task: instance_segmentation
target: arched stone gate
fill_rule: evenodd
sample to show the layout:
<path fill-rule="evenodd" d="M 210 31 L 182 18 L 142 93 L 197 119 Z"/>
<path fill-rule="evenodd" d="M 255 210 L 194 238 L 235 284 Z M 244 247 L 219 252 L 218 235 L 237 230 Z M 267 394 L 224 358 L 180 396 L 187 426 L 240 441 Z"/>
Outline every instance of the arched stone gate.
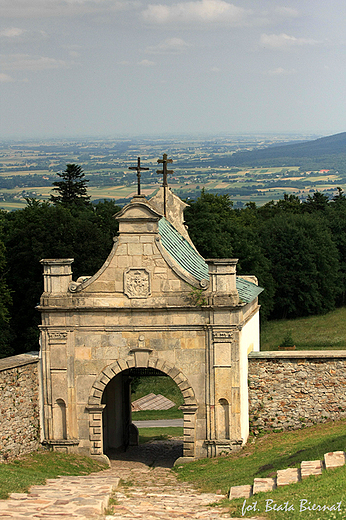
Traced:
<path fill-rule="evenodd" d="M 117 360 L 110 365 L 105 367 L 93 383 L 88 401 L 89 421 L 89 436 L 92 441 L 91 452 L 92 455 L 98 455 L 103 453 L 102 416 L 105 406 L 102 402 L 102 398 L 106 387 L 113 378 L 118 375 L 134 368 L 152 368 L 158 370 L 171 377 L 178 386 L 182 393 L 184 400 L 184 404 L 181 408 L 184 415 L 184 436 L 183 455 L 186 457 L 194 457 L 195 437 L 195 417 L 198 406 L 194 392 L 192 387 L 182 372 L 174 366 L 156 357 L 150 356 L 150 350 L 134 349 L 131 356 L 123 360 L 121 359 Z"/>
<path fill-rule="evenodd" d="M 148 202 L 143 196 L 136 196 L 116 217 L 119 222 L 119 232 L 110 255 L 101 269 L 92 277 L 84 276 L 72 282 L 71 259 L 42 259 L 44 270 L 44 289 L 39 308 L 42 314 L 41 337 L 41 364 L 42 376 L 41 395 L 44 438 L 46 443 L 55 449 L 101 455 L 103 451 L 103 432 L 102 417 L 105 406 L 102 397 L 110 381 L 131 368 L 155 368 L 168 375 L 177 383 L 184 397 L 184 457 L 212 456 L 236 449 L 248 439 L 247 355 L 252 350 L 259 350 L 258 294 L 261 290 L 253 277 L 237 277 L 235 259 L 220 259 L 204 260 L 195 249 L 183 223 L 184 203 L 169 190 L 167 198 L 167 218 L 162 216 L 162 190 Z M 115 406 L 111 416 L 121 417 Z M 115 383 L 112 391 L 117 392 Z"/>

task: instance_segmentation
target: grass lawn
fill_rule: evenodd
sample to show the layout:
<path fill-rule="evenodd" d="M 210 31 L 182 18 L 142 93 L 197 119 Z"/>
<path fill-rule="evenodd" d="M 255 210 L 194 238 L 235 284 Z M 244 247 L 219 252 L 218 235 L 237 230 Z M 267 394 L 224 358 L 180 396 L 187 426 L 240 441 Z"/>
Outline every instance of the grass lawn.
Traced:
<path fill-rule="evenodd" d="M 163 427 L 159 428 L 153 427 L 155 428 L 139 428 L 139 444 L 143 444 L 150 441 L 157 440 L 165 440 L 169 439 L 173 437 L 183 437 L 183 427 Z"/>
<path fill-rule="evenodd" d="M 176 383 L 168 376 L 143 376 L 134 380 L 132 384 L 132 389 L 131 400 L 132 402 L 142 397 L 151 393 L 163 395 L 175 403 L 175 406 L 167 410 L 145 410 L 136 412 L 132 412 L 132 420 L 153 420 L 183 418 L 183 411 L 178 409 L 184 403 L 182 394 Z"/>
<path fill-rule="evenodd" d="M 342 307 L 323 315 L 287 320 L 269 321 L 263 324 L 261 332 L 261 351 L 277 350 L 279 345 L 282 343 L 286 333 L 290 331 L 297 350 L 324 349 L 346 349 L 346 307 Z"/>
<path fill-rule="evenodd" d="M 302 460 L 321 460 L 324 454 L 331 451 L 344 451 L 346 446 L 346 419 L 335 422 L 330 422 L 295 431 L 267 434 L 255 440 L 250 438 L 248 444 L 239 452 L 233 455 L 211 459 L 204 459 L 174 468 L 179 479 L 192 482 L 203 491 L 227 493 L 231 486 L 247 484 L 252 484 L 255 477 L 274 477 L 278 469 L 285 469 L 289 467 L 298 467 Z M 265 500 L 272 499 L 279 503 L 295 499 L 296 511 L 287 512 L 270 511 L 265 514 L 271 519 L 292 520 L 298 518 L 335 518 L 332 516 L 322 516 L 316 515 L 316 511 L 312 511 L 312 516 L 308 516 L 310 511 L 299 512 L 299 499 L 306 499 L 317 504 L 331 504 L 344 499 L 345 516 L 337 516 L 336 518 L 346 518 L 346 467 L 339 470 L 330 470 L 320 477 L 311 477 L 296 485 L 286 486 L 271 493 L 259 494 L 246 501 L 251 505 L 257 500 L 261 514 L 265 512 Z M 232 516 L 242 517 L 243 499 L 229 501 L 225 500 L 231 509 Z M 255 515 L 254 511 L 249 511 L 247 516 Z M 338 481 L 332 475 L 338 475 Z M 329 515 L 333 513 L 326 511 Z"/>
<path fill-rule="evenodd" d="M 11 463 L 4 463 L 0 464 L 0 499 L 4 499 L 8 497 L 9 493 L 16 492 L 27 492 L 30 486 L 45 483 L 46 479 L 51 478 L 55 478 L 60 475 L 85 475 L 102 470 L 107 469 L 107 466 L 88 457 L 84 457 L 72 454 L 67 454 L 52 452 L 36 452 L 16 460 Z"/>

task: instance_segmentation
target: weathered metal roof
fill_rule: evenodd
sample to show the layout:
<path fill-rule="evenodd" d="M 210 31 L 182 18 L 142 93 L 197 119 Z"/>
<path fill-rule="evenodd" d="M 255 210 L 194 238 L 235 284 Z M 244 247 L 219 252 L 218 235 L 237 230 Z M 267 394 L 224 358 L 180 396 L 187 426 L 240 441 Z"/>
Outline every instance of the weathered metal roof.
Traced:
<path fill-rule="evenodd" d="M 209 280 L 209 275 L 208 266 L 204 259 L 189 243 L 174 227 L 168 220 L 163 217 L 158 223 L 162 246 L 166 249 L 167 253 L 185 270 L 197 280 L 200 281 L 203 279 Z M 264 289 L 251 282 L 237 276 L 236 281 L 236 285 L 241 301 L 245 303 L 249 303 L 255 299 Z"/>
<path fill-rule="evenodd" d="M 161 242 L 163 246 L 172 258 L 184 269 L 195 278 L 199 281 L 203 279 L 209 279 L 208 266 L 203 258 L 188 242 L 164 217 L 160 219 L 158 224 L 161 237 Z"/>
<path fill-rule="evenodd" d="M 236 279 L 236 286 L 240 299 L 245 303 L 249 303 L 255 299 L 264 289 L 258 286 L 254 283 L 237 276 Z"/>

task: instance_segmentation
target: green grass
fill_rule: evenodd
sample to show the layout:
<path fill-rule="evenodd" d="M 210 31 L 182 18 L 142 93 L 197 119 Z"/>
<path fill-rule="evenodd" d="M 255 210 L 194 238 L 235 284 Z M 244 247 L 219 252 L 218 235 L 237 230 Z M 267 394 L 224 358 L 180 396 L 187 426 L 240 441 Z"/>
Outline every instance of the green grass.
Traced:
<path fill-rule="evenodd" d="M 46 479 L 51 478 L 55 478 L 60 475 L 85 475 L 93 472 L 100 471 L 107 468 L 105 464 L 95 461 L 90 458 L 72 454 L 67 454 L 52 452 L 36 452 L 9 463 L 4 463 L 0 464 L 0 499 L 6 499 L 11 492 L 27 492 L 30 486 L 45 483 Z"/>
<path fill-rule="evenodd" d="M 132 421 L 141 420 L 157 420 L 172 419 L 183 418 L 183 414 L 182 410 L 178 410 L 176 406 L 168 410 L 145 410 L 136 412 L 132 412 Z"/>
<path fill-rule="evenodd" d="M 296 484 L 293 484 L 279 488 L 269 493 L 259 493 L 249 499 L 244 503 L 244 499 L 238 499 L 230 501 L 224 501 L 224 505 L 229 505 L 231 516 L 241 517 L 244 511 L 244 518 L 256 515 L 263 516 L 271 520 L 300 520 L 304 519 L 311 520 L 325 520 L 346 519 L 346 468 L 344 467 L 326 471 L 321 476 L 312 476 Z M 342 512 L 330 510 L 320 511 L 316 506 L 326 506 L 330 507 L 334 505 L 335 509 L 340 509 Z M 303 509 L 309 507 L 312 509 L 314 503 L 316 505 L 315 510 Z M 247 506 L 251 506 L 251 510 L 246 511 Z M 254 506 L 256 507 L 256 512 L 252 511 Z M 341 505 L 337 505 L 341 500 Z"/>
<path fill-rule="evenodd" d="M 158 428 L 139 428 L 139 444 L 143 444 L 150 441 L 157 440 L 165 440 L 169 439 L 173 437 L 179 437 L 183 436 L 183 427 L 166 427 Z"/>
<path fill-rule="evenodd" d="M 184 402 L 182 394 L 176 383 L 168 376 L 144 376 L 133 380 L 132 387 L 133 392 L 131 396 L 131 400 L 132 402 L 150 393 L 160 394 L 166 397 L 175 403 L 175 406 L 167 410 L 145 410 L 136 412 L 132 412 L 132 420 L 153 420 L 183 418 L 183 412 L 179 408 Z"/>
<path fill-rule="evenodd" d="M 251 438 L 241 451 L 232 455 L 210 459 L 203 459 L 175 468 L 179 479 L 192 482 L 203 491 L 227 493 L 231 486 L 247 484 L 252 484 L 255 477 L 274 477 L 278 469 L 285 469 L 289 467 L 298 467 L 302 460 L 317 460 L 322 459 L 324 454 L 331 451 L 346 450 L 346 419 L 335 422 L 330 422 L 295 431 L 267 434 L 255 440 Z"/>
<path fill-rule="evenodd" d="M 267 321 L 262 327 L 261 334 L 261 351 L 277 350 L 279 345 L 281 344 L 287 332 L 291 331 L 294 342 L 297 350 L 326 349 L 346 349 L 346 306 L 335 310 L 324 315 L 314 316 L 292 320 Z"/>

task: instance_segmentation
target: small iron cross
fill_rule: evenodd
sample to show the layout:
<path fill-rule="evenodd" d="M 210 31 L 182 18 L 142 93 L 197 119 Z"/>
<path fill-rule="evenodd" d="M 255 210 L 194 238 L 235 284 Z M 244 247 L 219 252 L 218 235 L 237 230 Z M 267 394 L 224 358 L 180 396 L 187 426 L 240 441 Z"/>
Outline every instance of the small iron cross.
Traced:
<path fill-rule="evenodd" d="M 175 172 L 172 170 L 167 170 L 167 163 L 171 163 L 174 161 L 171 159 L 167 159 L 167 154 L 163 154 L 163 158 L 162 160 L 160 159 L 156 161 L 160 164 L 163 164 L 163 169 L 161 170 L 157 170 L 157 174 L 163 174 L 163 186 L 166 187 L 168 186 L 168 181 L 167 183 L 168 177 L 167 179 L 167 174 L 172 174 Z"/>
<path fill-rule="evenodd" d="M 140 162 L 140 157 L 138 157 L 137 166 L 135 167 L 130 167 L 127 169 L 131 170 L 135 170 L 137 171 L 137 175 L 138 185 L 137 194 L 140 195 L 140 182 L 141 174 L 140 172 L 144 170 L 149 170 L 149 168 L 141 167 Z"/>

